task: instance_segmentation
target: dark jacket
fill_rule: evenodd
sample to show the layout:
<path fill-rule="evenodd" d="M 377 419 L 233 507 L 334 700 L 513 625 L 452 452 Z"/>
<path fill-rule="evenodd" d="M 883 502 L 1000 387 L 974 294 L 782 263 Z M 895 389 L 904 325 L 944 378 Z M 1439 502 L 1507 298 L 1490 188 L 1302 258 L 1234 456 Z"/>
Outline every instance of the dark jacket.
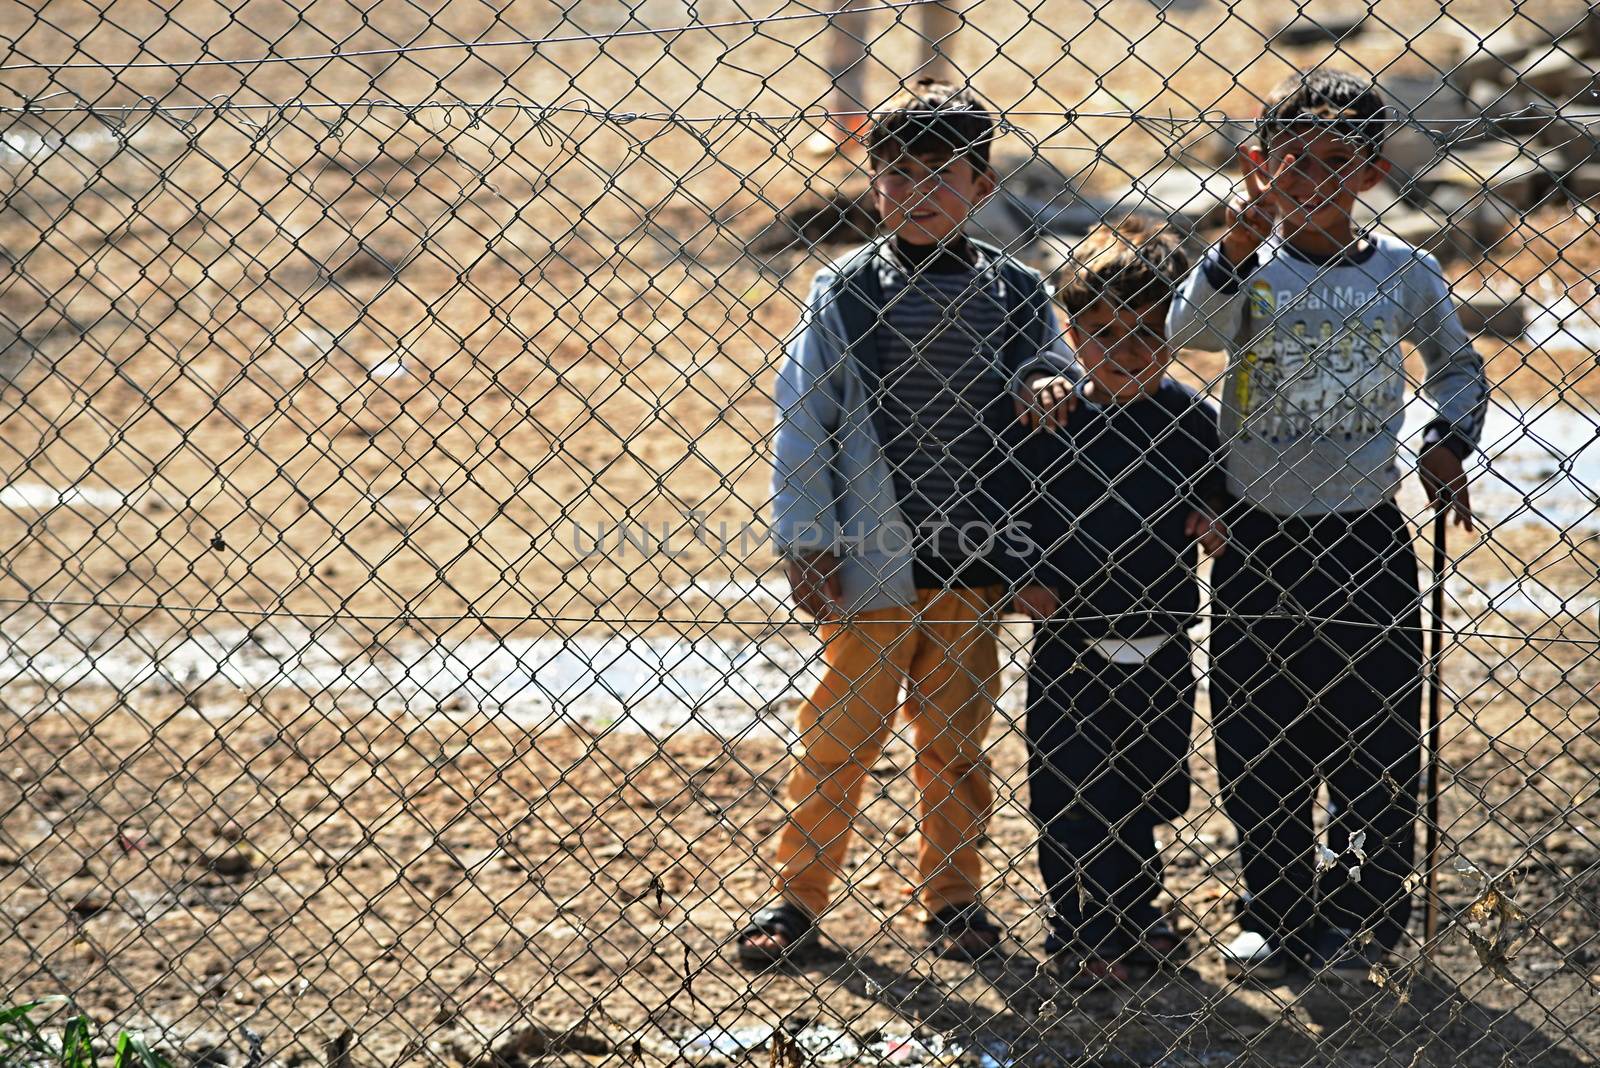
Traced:
<path fill-rule="evenodd" d="M 1059 432 L 1029 432 L 1017 443 L 1015 507 L 1033 548 L 1013 575 L 1017 582 L 1035 581 L 1054 588 L 1061 599 L 1060 617 L 1071 621 L 1082 640 L 1177 634 L 1193 622 L 1199 605 L 1197 544 L 1184 532 L 1188 514 L 1220 498 L 1224 486 L 1215 408 L 1192 390 L 1169 380 L 1153 396 L 1128 404 L 1102 406 L 1082 402 Z"/>

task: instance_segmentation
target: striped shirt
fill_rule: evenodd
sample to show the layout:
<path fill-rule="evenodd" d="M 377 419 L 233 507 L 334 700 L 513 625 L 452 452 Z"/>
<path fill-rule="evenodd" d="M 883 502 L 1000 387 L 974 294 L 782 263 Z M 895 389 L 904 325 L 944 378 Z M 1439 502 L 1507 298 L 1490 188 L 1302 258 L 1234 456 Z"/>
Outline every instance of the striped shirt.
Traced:
<path fill-rule="evenodd" d="M 984 552 L 986 527 L 961 532 L 971 524 L 984 525 L 986 511 L 978 500 L 980 472 L 993 461 L 997 444 L 983 414 L 1006 390 L 1005 378 L 995 372 L 1004 341 L 1005 307 L 984 264 L 962 265 L 947 256 L 907 273 L 897 271 L 885 280 L 883 310 L 876 336 L 882 382 L 876 423 L 904 519 L 916 535 L 917 559 L 942 563 L 942 572 Z"/>

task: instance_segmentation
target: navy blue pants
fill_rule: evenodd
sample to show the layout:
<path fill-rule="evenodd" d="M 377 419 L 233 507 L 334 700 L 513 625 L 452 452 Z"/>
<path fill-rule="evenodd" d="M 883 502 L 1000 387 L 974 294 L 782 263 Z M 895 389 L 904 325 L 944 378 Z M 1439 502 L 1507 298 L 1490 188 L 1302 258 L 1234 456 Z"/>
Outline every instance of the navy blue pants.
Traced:
<path fill-rule="evenodd" d="M 1225 808 L 1237 830 L 1246 894 L 1244 925 L 1303 956 L 1327 926 L 1372 931 L 1380 946 L 1394 948 L 1406 928 L 1412 903 L 1404 882 L 1413 872 L 1419 770 L 1422 647 L 1417 565 L 1409 529 L 1398 509 L 1391 505 L 1370 512 L 1287 519 L 1250 511 L 1231 524 L 1229 549 L 1214 571 L 1216 621 L 1211 635 L 1213 725 Z M 1326 785 L 1331 805 L 1327 846 L 1342 859 L 1317 879 L 1313 820 L 1317 789 Z M 1364 832 L 1364 863 L 1349 849 L 1356 832 Z"/>
<path fill-rule="evenodd" d="M 1191 784 L 1187 764 L 1195 691 L 1188 638 L 1174 637 L 1143 664 L 1119 666 L 1087 650 L 1058 623 L 1037 624 L 1029 675 L 1027 719 L 1031 812 L 1039 827 L 1039 861 L 1053 913 L 1046 949 L 1052 953 L 1070 950 L 1110 958 L 1127 949 L 1161 918 L 1154 903 L 1162 887 L 1154 828 L 1179 817 L 1188 807 Z"/>

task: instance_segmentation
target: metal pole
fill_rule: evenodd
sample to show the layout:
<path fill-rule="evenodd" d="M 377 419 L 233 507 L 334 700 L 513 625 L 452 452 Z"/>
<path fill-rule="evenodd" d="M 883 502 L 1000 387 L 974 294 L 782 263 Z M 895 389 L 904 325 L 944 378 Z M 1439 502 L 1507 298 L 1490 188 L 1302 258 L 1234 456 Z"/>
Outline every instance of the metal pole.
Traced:
<path fill-rule="evenodd" d="M 1446 560 L 1448 498 L 1435 514 L 1433 534 L 1431 617 L 1431 639 L 1427 659 L 1428 721 L 1426 746 L 1427 778 L 1425 805 L 1425 872 L 1426 884 L 1424 914 L 1425 946 L 1431 946 L 1436 936 L 1438 923 L 1437 878 L 1437 858 L 1439 838 L 1440 673 L 1443 641 L 1443 578 Z"/>

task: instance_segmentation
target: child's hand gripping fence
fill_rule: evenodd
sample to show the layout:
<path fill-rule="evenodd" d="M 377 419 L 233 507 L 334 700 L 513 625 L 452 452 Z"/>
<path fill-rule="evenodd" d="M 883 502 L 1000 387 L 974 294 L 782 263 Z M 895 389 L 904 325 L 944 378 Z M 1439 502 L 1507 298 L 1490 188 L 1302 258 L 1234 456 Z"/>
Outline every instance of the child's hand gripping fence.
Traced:
<path fill-rule="evenodd" d="M 1594 376 L 1599 23 L 1580 4 L 1308 7 L 1236 2 L 860 3 L 846 15 L 802 5 L 361 4 L 104 0 L 13 9 L 0 62 L 0 549 L 0 986 L 14 1006 L 65 994 L 58 1016 L 15 1012 L 0 1057 L 106 1056 L 123 1028 L 176 1065 L 570 1064 L 1582 1065 L 1600 1056 L 1595 698 L 1600 395 Z M 993 179 L 965 228 L 992 251 L 917 264 L 891 247 L 864 332 L 810 278 L 875 234 L 861 105 L 928 69 L 972 85 L 999 118 Z M 1133 214 L 1176 233 L 1191 267 L 1170 322 L 1141 322 L 1151 290 L 1073 310 L 1080 359 L 1061 382 L 1058 347 L 1017 343 L 1023 309 L 991 286 L 1000 254 L 1065 280 L 1084 234 Z M 1263 139 L 1255 118 L 1292 69 L 1320 64 L 1377 83 L 1388 172 L 1330 215 L 1370 159 L 1320 142 L 1315 121 Z M 902 233 L 937 226 L 964 178 L 921 159 L 878 161 Z M 1454 530 L 1444 571 L 1416 570 L 1412 533 L 1432 522 L 1418 461 L 1450 480 L 1458 453 L 1475 531 Z M 1424 617 L 1442 593 L 1437 765 L 1423 763 Z M 963 509 L 961 522 L 870 550 L 846 526 Z M 774 552 L 774 494 L 827 528 L 817 543 Z M 1229 230 L 1243 162 L 1271 203 L 1256 239 Z M 750 936 L 737 933 L 783 895 L 809 908 Z M 1167 336 L 1181 343 L 1159 397 L 1141 393 Z M 821 362 L 795 378 L 777 372 L 809 336 Z M 792 608 L 789 563 L 825 619 Z M 802 943 L 770 967 L 745 963 L 793 935 Z M 779 455 L 774 397 L 791 438 L 813 447 Z M 1437 884 L 1437 934 L 1420 906 Z"/>

